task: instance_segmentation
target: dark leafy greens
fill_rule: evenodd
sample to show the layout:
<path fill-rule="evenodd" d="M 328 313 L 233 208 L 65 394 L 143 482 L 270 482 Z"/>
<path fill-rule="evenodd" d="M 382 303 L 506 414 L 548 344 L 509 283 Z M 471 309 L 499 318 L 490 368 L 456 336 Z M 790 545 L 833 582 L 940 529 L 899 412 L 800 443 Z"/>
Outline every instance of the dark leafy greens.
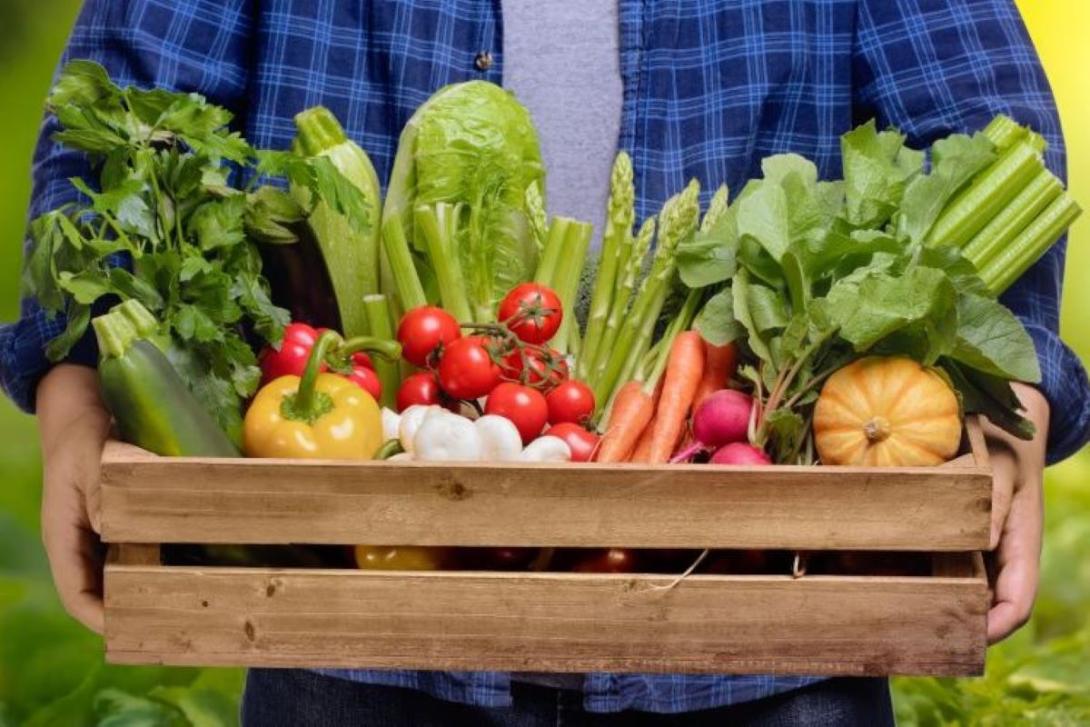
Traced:
<path fill-rule="evenodd" d="M 53 137 L 65 146 L 89 154 L 98 172 L 97 184 L 78 178 L 70 180 L 85 200 L 46 213 L 31 223 L 31 245 L 23 276 L 25 293 L 36 297 L 48 313 L 66 313 L 67 328 L 47 346 L 48 358 L 60 361 L 85 333 L 94 306 L 104 300 L 137 299 L 157 315 L 163 327 L 162 346 L 192 390 L 229 433 L 239 432 L 241 401 L 255 391 L 260 375 L 247 335 L 277 343 L 288 313 L 271 302 L 256 243 L 285 244 L 297 240 L 291 228 L 308 214 L 291 196 L 275 186 L 255 186 L 260 174 L 283 175 L 364 225 L 368 222 L 357 190 L 325 159 L 306 159 L 287 152 L 257 152 L 228 127 L 233 115 L 196 94 L 116 87 L 99 64 L 75 60 L 64 69 L 47 102 L 63 128 Z M 238 189 L 230 180 L 237 174 L 250 177 L 248 186 Z"/>

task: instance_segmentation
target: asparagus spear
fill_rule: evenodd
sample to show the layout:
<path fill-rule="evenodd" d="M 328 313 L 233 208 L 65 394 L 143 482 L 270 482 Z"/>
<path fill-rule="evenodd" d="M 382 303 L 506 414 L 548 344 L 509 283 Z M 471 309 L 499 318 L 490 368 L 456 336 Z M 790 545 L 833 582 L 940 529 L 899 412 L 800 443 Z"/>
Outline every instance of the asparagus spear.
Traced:
<path fill-rule="evenodd" d="M 588 373 L 608 318 L 615 291 L 618 271 L 623 262 L 620 256 L 630 252 L 631 244 L 624 250 L 624 243 L 630 240 L 634 214 L 634 189 L 631 159 L 626 152 L 622 151 L 616 157 L 611 176 L 611 192 L 607 209 L 607 217 L 595 282 L 591 299 L 582 354 L 579 358 L 576 371 L 579 378 L 585 379 Z"/>
<path fill-rule="evenodd" d="M 700 232 L 707 232 L 714 226 L 728 209 L 728 201 L 729 193 L 727 185 L 721 184 L 717 189 L 710 201 L 706 211 L 701 221 L 700 228 Z"/>
<path fill-rule="evenodd" d="M 552 279 L 549 283 L 560 299 L 563 314 L 559 328 L 551 341 L 551 345 L 562 353 L 567 353 L 570 348 L 572 330 L 578 331 L 578 322 L 575 315 L 574 307 L 593 229 L 591 223 L 575 220 L 569 220 L 561 256 Z"/>
<path fill-rule="evenodd" d="M 634 240 L 629 234 L 626 244 L 630 250 L 622 274 L 617 277 L 617 288 L 611 304 L 609 316 L 597 347 L 593 361 L 589 365 L 588 376 L 583 380 L 594 389 L 596 383 L 604 374 L 624 316 L 643 269 L 643 264 L 655 235 L 656 221 L 653 216 L 644 222 Z"/>
<path fill-rule="evenodd" d="M 678 243 L 696 230 L 699 213 L 699 184 L 694 179 L 682 192 L 667 201 L 660 213 L 660 225 L 657 248 L 647 280 L 636 299 L 614 346 L 604 375 L 595 386 L 596 401 L 608 400 L 616 385 L 630 379 L 638 363 L 650 344 L 651 337 L 676 273 L 675 253 Z"/>

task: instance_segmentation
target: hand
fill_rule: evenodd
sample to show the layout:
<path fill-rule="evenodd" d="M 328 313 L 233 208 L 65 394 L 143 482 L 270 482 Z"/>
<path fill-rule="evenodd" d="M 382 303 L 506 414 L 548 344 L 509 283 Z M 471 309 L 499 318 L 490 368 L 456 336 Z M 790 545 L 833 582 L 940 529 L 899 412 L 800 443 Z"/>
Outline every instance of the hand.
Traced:
<path fill-rule="evenodd" d="M 101 543 L 97 535 L 99 528 L 99 467 L 101 453 L 110 430 L 111 418 L 99 396 L 97 377 L 93 370 L 82 366 L 62 364 L 50 371 L 38 385 L 37 407 L 43 462 L 43 487 L 41 517 L 42 536 L 56 588 L 67 613 L 97 633 L 103 632 L 102 573 L 103 561 Z"/>
<path fill-rule="evenodd" d="M 987 634 L 989 643 L 995 643 L 1007 637 L 1026 623 L 1030 617 L 1037 590 L 1043 523 L 1043 478 L 1049 417 L 1049 404 L 1038 390 L 1023 384 L 1013 384 L 1014 389 L 1024 407 L 1026 416 L 1037 428 L 1036 436 L 1030 441 L 1021 440 L 986 422 L 984 430 L 994 474 L 991 544 L 994 551 L 993 604 L 987 616 Z"/>

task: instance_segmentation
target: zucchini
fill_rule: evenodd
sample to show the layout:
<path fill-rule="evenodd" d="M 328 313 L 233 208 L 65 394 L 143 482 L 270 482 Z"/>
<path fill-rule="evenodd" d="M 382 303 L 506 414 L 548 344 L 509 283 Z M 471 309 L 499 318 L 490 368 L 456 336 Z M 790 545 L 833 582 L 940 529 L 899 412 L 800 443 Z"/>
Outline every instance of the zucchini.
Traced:
<path fill-rule="evenodd" d="M 159 455 L 173 456 L 238 457 L 239 452 L 215 421 L 194 396 L 163 353 L 151 340 L 158 328 L 156 318 L 135 299 L 126 301 L 92 321 L 100 349 L 98 372 L 103 399 L 111 412 L 123 440 Z"/>

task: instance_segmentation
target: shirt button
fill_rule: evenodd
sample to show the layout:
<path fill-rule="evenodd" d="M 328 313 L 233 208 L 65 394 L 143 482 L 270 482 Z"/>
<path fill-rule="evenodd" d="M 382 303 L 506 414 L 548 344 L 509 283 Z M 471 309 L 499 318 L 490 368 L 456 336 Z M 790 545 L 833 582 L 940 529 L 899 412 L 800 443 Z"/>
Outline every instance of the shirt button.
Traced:
<path fill-rule="evenodd" d="M 491 52 L 487 51 L 481 51 L 475 56 L 474 63 L 475 67 L 480 71 L 487 71 L 492 67 L 493 59 Z"/>

